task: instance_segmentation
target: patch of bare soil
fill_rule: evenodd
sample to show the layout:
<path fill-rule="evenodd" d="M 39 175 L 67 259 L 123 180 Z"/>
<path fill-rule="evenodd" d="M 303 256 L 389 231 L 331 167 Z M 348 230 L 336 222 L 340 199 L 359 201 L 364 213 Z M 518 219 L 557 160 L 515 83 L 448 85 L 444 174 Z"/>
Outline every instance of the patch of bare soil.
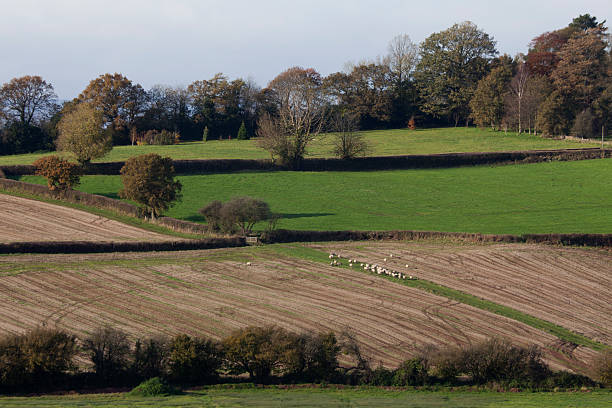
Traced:
<path fill-rule="evenodd" d="M 170 240 L 169 236 L 148 231 L 83 211 L 47 203 L 4 194 L 0 194 L 0 242 L 57 241 L 154 241 Z"/>

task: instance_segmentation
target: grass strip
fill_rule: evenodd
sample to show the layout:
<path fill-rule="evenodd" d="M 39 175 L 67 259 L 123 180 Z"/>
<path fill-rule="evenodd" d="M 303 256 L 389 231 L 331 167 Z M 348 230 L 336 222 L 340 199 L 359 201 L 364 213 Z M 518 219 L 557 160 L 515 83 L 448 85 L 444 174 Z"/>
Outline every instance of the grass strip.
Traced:
<path fill-rule="evenodd" d="M 205 235 L 193 234 L 179 232 L 136 218 L 119 214 L 112 211 L 70 202 L 18 192 L 2 190 L 0 190 L 0 194 L 4 194 L 29 199 L 84 211 L 129 225 L 160 234 L 189 239 L 199 239 L 207 237 Z"/>
<path fill-rule="evenodd" d="M 596 351 L 601 351 L 608 348 L 608 346 L 593 340 L 583 335 L 574 332 L 551 322 L 535 317 L 512 308 L 489 301 L 470 294 L 422 279 L 410 280 L 399 279 L 384 275 L 375 275 L 385 279 L 408 286 L 427 291 L 433 294 L 444 297 L 521 322 L 535 328 L 549 333 L 564 341 L 570 342 L 590 348 Z M 296 257 L 306 260 L 329 264 L 329 256 L 326 252 L 302 246 L 270 245 L 269 249 L 281 255 Z M 352 267 L 348 267 L 348 259 L 342 259 L 342 263 L 339 267 L 373 275 L 361 268 L 358 263 Z"/>

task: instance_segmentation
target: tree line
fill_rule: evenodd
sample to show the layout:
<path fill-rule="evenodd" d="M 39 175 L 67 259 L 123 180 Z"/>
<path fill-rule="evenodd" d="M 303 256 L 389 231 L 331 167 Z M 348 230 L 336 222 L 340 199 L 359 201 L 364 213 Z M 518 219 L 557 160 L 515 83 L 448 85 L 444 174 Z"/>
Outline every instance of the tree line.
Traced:
<path fill-rule="evenodd" d="M 92 118 L 89 123 L 101 128 L 94 138 L 101 145 L 152 143 L 173 143 L 179 140 L 244 139 L 254 136 L 276 136 L 283 132 L 292 135 L 291 140 L 268 140 L 262 144 L 273 156 L 289 162 L 299 161 L 312 134 L 337 128 L 338 123 L 350 119 L 350 129 L 369 129 L 458 125 L 474 123 L 482 127 L 539 133 L 551 136 L 572 134 L 591 138 L 610 127 L 612 99 L 612 60 L 607 26 L 587 14 L 576 17 L 567 27 L 544 33 L 532 40 L 527 53 L 515 56 L 499 55 L 494 39 L 471 22 L 464 22 L 432 34 L 417 46 L 406 34 L 392 39 L 384 56 L 347 65 L 346 70 L 323 77 L 313 68 L 293 67 L 278 75 L 263 89 L 251 80 L 231 79 L 220 73 L 207 80 L 198 80 L 185 87 L 155 86 L 148 90 L 119 73 L 99 75 L 73 100 L 59 104 L 52 85 L 39 76 L 26 76 L 13 79 L 0 88 L 0 155 L 54 149 L 62 129 L 61 120 L 73 112 L 81 123 L 84 117 Z M 95 114 L 85 112 L 83 105 L 93 109 Z"/>
<path fill-rule="evenodd" d="M 184 386 L 241 381 L 246 380 L 259 383 L 287 383 L 306 382 L 386 386 L 404 386 L 482 384 L 495 384 L 507 387 L 528 387 L 533 389 L 572 388 L 598 385 L 588 377 L 564 371 L 553 372 L 542 359 L 542 351 L 536 346 L 519 346 L 498 338 L 492 338 L 464 347 L 447 347 L 425 346 L 415 351 L 414 356 L 393 369 L 374 364 L 362 350 L 351 332 L 308 332 L 297 334 L 276 326 L 257 327 L 251 326 L 236 330 L 219 341 L 203 337 L 186 335 L 143 337 L 133 340 L 123 331 L 106 325 L 93 330 L 89 335 L 80 338 L 61 330 L 41 327 L 19 334 L 8 334 L 0 337 L 0 392 L 30 391 L 42 392 L 60 389 L 108 386 L 133 386 L 148 379 L 157 378 L 163 383 Z M 596 360 L 597 378 L 601 385 L 611 386 L 612 354 L 608 349 Z"/>

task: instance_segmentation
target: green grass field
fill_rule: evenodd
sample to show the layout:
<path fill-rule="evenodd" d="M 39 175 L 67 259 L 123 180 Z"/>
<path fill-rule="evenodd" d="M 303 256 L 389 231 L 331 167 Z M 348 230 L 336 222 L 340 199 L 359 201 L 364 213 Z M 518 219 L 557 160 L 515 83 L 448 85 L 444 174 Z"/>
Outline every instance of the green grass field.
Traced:
<path fill-rule="evenodd" d="M 362 132 L 371 146 L 369 154 L 374 156 L 460 152 L 489 151 L 500 151 L 597 147 L 598 143 L 580 143 L 576 141 L 545 139 L 534 135 L 496 132 L 487 129 L 469 128 L 441 128 L 439 129 L 427 129 L 412 131 L 403 129 L 372 131 Z M 257 147 L 254 140 L 241 141 L 237 140 L 221 140 L 223 141 L 191 142 L 168 146 L 116 146 L 107 156 L 97 161 L 123 161 L 132 156 L 148 153 L 156 153 L 176 159 L 217 159 L 221 158 L 242 159 L 260 159 L 269 158 L 269 153 Z M 331 157 L 333 135 L 320 135 L 308 148 L 309 157 Z M 48 153 L 8 156 L 0 156 L 0 165 L 21 164 L 29 164 Z"/>
<path fill-rule="evenodd" d="M 470 391 L 438 391 L 390 390 L 372 388 L 324 389 L 304 389 L 284 390 L 272 388 L 270 389 L 206 389 L 188 392 L 183 395 L 164 397 L 130 397 L 125 394 L 105 394 L 34 397 L 0 397 L 0 406 L 5 407 L 184 407 L 449 407 L 453 408 L 482 407 L 531 407 L 535 408 L 584 407 L 598 408 L 609 407 L 612 402 L 612 393 L 608 391 L 537 393 L 505 393 Z"/>
<path fill-rule="evenodd" d="M 267 201 L 274 211 L 284 215 L 278 228 L 328 230 L 360 229 L 365 230 L 428 230 L 512 234 L 535 233 L 611 233 L 612 226 L 612 159 L 570 162 L 556 162 L 490 167 L 471 167 L 447 169 L 383 171 L 371 172 L 249 172 L 225 174 L 179 176 L 183 186 L 183 200 L 166 213 L 170 216 L 197 222 L 204 222 L 197 210 L 212 200 L 226 200 L 238 195 L 250 195 Z M 85 176 L 79 190 L 115 197 L 122 186 L 120 176 Z M 41 177 L 27 176 L 20 180 L 43 183 Z"/>

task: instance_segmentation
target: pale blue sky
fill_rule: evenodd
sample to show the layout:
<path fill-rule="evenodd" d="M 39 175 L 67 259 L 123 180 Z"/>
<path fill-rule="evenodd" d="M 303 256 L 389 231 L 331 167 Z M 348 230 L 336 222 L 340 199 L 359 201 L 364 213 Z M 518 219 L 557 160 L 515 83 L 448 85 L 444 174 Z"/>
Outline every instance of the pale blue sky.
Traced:
<path fill-rule="evenodd" d="M 217 72 L 223 72 L 231 78 L 252 77 L 261 87 L 286 68 L 297 65 L 313 67 L 324 75 L 342 70 L 345 63 L 385 54 L 389 40 L 399 34 L 408 34 L 416 44 L 432 33 L 443 30 L 458 22 L 469 20 L 496 39 L 498 51 L 512 55 L 526 51 L 529 40 L 543 32 L 563 27 L 579 14 L 590 13 L 600 20 L 612 19 L 612 0 L 554 1 L 523 0 L 503 1 L 468 0 L 464 1 L 334 0 L 287 1 L 275 0 L 119 0 L 0 0 L 0 84 L 18 76 L 36 73 L 51 82 L 62 100 L 77 96 L 90 80 L 105 72 L 119 72 L 148 89 L 155 84 L 186 85 L 198 79 L 208 79 Z"/>

